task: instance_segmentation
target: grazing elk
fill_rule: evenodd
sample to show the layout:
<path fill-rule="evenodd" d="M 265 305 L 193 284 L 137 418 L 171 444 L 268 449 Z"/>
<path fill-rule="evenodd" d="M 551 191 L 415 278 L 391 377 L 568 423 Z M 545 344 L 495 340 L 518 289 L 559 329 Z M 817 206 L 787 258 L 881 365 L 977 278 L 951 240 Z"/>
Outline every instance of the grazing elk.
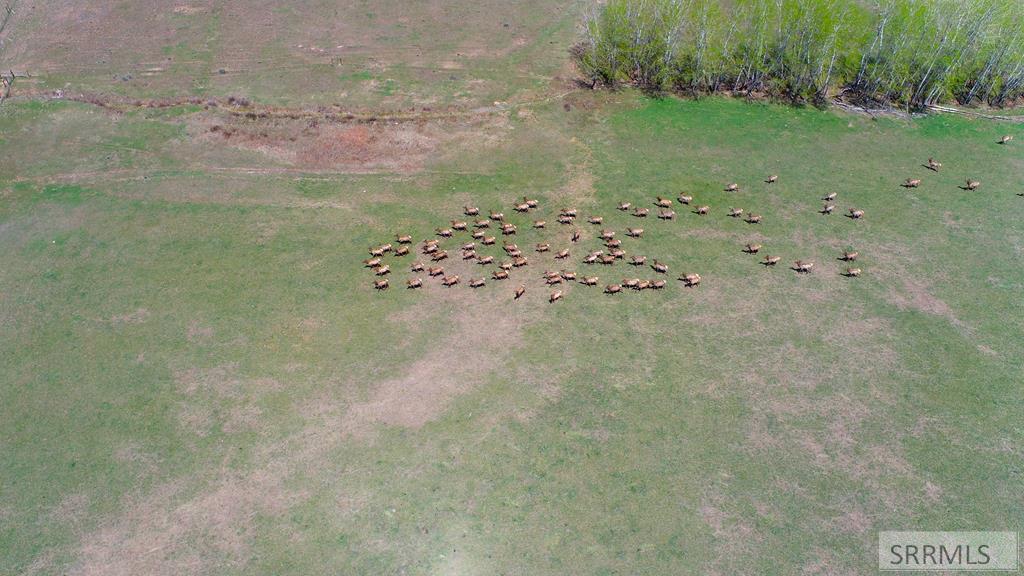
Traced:
<path fill-rule="evenodd" d="M 603 217 L 599 216 L 593 216 L 589 217 L 588 222 L 595 225 L 599 225 L 603 223 Z"/>
<path fill-rule="evenodd" d="M 550 250 L 550 244 L 546 243 L 538 243 L 535 248 L 536 251 L 540 253 L 541 252 L 546 252 Z"/>
<path fill-rule="evenodd" d="M 762 246 L 761 244 L 753 243 L 749 243 L 744 246 L 743 251 L 749 254 L 754 254 L 758 253 Z"/>
<path fill-rule="evenodd" d="M 446 238 L 453 236 L 453 230 L 449 228 L 437 228 L 436 231 L 437 235 Z"/>
<path fill-rule="evenodd" d="M 545 228 L 546 225 L 546 221 L 542 220 L 535 220 L 533 224 L 533 228 L 536 229 L 541 229 Z"/>
<path fill-rule="evenodd" d="M 1006 136 L 1001 137 L 998 143 L 1003 145 L 1007 144 L 1013 140 L 1015 136 L 1009 135 L 1004 135 Z"/>
<path fill-rule="evenodd" d="M 442 284 L 447 287 L 453 286 L 459 283 L 460 279 L 460 275 L 454 275 L 452 276 L 444 276 L 442 280 Z"/>
<path fill-rule="evenodd" d="M 410 254 L 409 246 L 403 245 L 398 247 L 395 251 L 395 256 L 401 257 Z"/>
<path fill-rule="evenodd" d="M 735 218 L 737 218 L 741 216 L 744 212 L 745 211 L 741 208 L 731 208 L 729 213 L 728 216 Z"/>
<path fill-rule="evenodd" d="M 571 242 L 575 243 L 579 241 L 581 237 L 581 232 L 577 229 L 575 229 L 571 237 Z"/>
<path fill-rule="evenodd" d="M 384 290 L 389 288 L 389 279 L 383 279 L 374 281 L 374 288 L 378 290 Z"/>
<path fill-rule="evenodd" d="M 516 226 L 510 223 L 506 223 L 501 226 L 501 231 L 503 235 L 512 235 L 516 234 Z"/>
<path fill-rule="evenodd" d="M 450 223 L 453 230 L 461 231 L 465 231 L 468 227 L 468 223 L 464 221 L 460 221 L 452 220 Z"/>
<path fill-rule="evenodd" d="M 568 249 L 564 249 L 556 253 L 554 257 L 557 259 L 564 259 L 569 257 L 570 253 Z"/>
<path fill-rule="evenodd" d="M 622 286 L 617 284 L 610 284 L 606 286 L 604 293 L 609 294 L 616 294 L 622 292 Z"/>
<path fill-rule="evenodd" d="M 432 261 L 437 262 L 441 261 L 448 258 L 448 254 L 446 250 L 441 250 L 432 254 L 431 259 Z"/>
<path fill-rule="evenodd" d="M 596 286 L 600 278 L 596 276 L 589 276 L 587 277 L 583 277 L 579 282 L 587 286 Z"/>
<path fill-rule="evenodd" d="M 639 238 L 643 236 L 644 230 L 643 228 L 627 228 L 626 235 L 633 238 Z"/>
<path fill-rule="evenodd" d="M 676 216 L 676 212 L 673 210 L 660 210 L 658 214 L 658 218 L 664 220 L 674 220 Z"/>
<path fill-rule="evenodd" d="M 472 288 L 479 288 L 485 286 L 485 278 L 471 278 L 469 285 Z"/>
<path fill-rule="evenodd" d="M 821 199 L 827 202 L 830 202 L 835 200 L 837 196 L 837 192 L 831 192 Z"/>
<path fill-rule="evenodd" d="M 859 268 L 848 267 L 842 275 L 849 277 L 859 277 L 863 271 Z"/>
<path fill-rule="evenodd" d="M 655 204 L 657 207 L 664 208 L 670 208 L 673 203 L 671 199 L 661 197 L 657 195 Z"/>
<path fill-rule="evenodd" d="M 655 259 L 651 266 L 654 271 L 661 273 L 667 273 L 668 267 L 666 264 L 662 263 Z"/>
<path fill-rule="evenodd" d="M 638 207 L 634 209 L 633 215 L 637 217 L 647 217 L 650 211 L 648 208 L 642 208 Z"/>
<path fill-rule="evenodd" d="M 695 214 L 703 216 L 708 214 L 710 210 L 710 206 L 706 205 L 701 205 L 703 206 L 698 206 L 694 211 Z"/>
<path fill-rule="evenodd" d="M 908 188 L 914 188 L 919 187 L 922 181 L 921 179 L 915 179 L 909 178 L 904 181 L 903 187 Z"/>
<path fill-rule="evenodd" d="M 692 196 L 688 195 L 679 195 L 678 200 L 681 204 L 688 205 L 692 202 L 693 198 Z"/>
<path fill-rule="evenodd" d="M 375 275 L 382 276 L 390 273 L 390 267 L 387 265 L 381 265 L 374 270 Z"/>
<path fill-rule="evenodd" d="M 844 251 L 839 258 L 839 260 L 849 262 L 856 261 L 859 256 L 859 252 L 855 251 Z"/>
<path fill-rule="evenodd" d="M 940 162 L 935 161 L 935 159 L 930 157 L 926 163 L 925 167 L 936 172 L 937 172 L 941 169 L 942 165 Z"/>
<path fill-rule="evenodd" d="M 496 242 L 496 237 L 492 236 L 485 236 L 480 239 L 482 244 L 485 245 L 494 245 Z"/>
<path fill-rule="evenodd" d="M 810 273 L 814 266 L 814 262 L 798 260 L 794 263 L 793 271 L 794 270 L 799 273 Z"/>
<path fill-rule="evenodd" d="M 514 300 L 518 300 L 519 299 L 524 295 L 526 290 L 526 286 L 525 285 L 521 285 L 515 289 L 514 294 Z"/>
<path fill-rule="evenodd" d="M 382 261 L 382 257 L 376 257 L 364 260 L 363 261 L 364 265 L 369 268 L 375 268 L 380 265 Z"/>
<path fill-rule="evenodd" d="M 474 206 L 470 206 L 466 205 L 464 208 L 464 215 L 469 216 L 477 216 L 480 212 L 478 208 Z"/>
<path fill-rule="evenodd" d="M 979 188 L 981 184 L 980 181 L 974 181 L 967 179 L 965 184 L 962 188 L 965 190 L 973 191 Z"/>
<path fill-rule="evenodd" d="M 482 265 L 488 265 L 494 263 L 494 257 L 489 255 L 488 256 L 478 257 L 477 260 L 477 264 Z"/>
<path fill-rule="evenodd" d="M 549 303 L 553 303 L 558 300 L 562 299 L 564 293 L 560 290 L 556 290 L 551 293 L 549 297 Z"/>
<path fill-rule="evenodd" d="M 525 257 L 519 256 L 521 257 L 516 257 L 513 261 L 513 267 L 517 267 L 515 268 L 526 266 L 528 265 L 528 259 Z"/>
<path fill-rule="evenodd" d="M 638 255 L 634 255 L 631 259 L 630 264 L 636 266 L 640 266 L 645 264 L 646 260 L 646 256 Z"/>
<path fill-rule="evenodd" d="M 821 210 L 820 209 L 820 213 L 825 215 L 829 215 L 833 213 L 835 209 L 835 205 L 831 204 L 825 204 Z"/>
<path fill-rule="evenodd" d="M 684 275 L 679 279 L 683 281 L 685 286 L 690 287 L 694 287 L 698 286 L 701 282 L 701 278 L 700 274 L 696 273 L 692 273 Z"/>
<path fill-rule="evenodd" d="M 412 235 L 407 235 L 397 234 L 396 239 L 399 244 L 408 244 L 412 243 L 413 239 Z"/>
<path fill-rule="evenodd" d="M 768 177 L 765 181 L 766 183 L 771 184 L 776 183 L 778 180 L 778 175 L 772 175 L 768 176 Z"/>
<path fill-rule="evenodd" d="M 424 264 L 420 261 L 416 261 L 411 264 L 410 269 L 412 272 L 416 272 L 423 271 L 424 269 Z"/>
<path fill-rule="evenodd" d="M 491 221 L 503 221 L 504 219 L 504 214 L 500 212 L 493 212 L 493 211 L 488 214 Z"/>
<path fill-rule="evenodd" d="M 865 214 L 864 210 L 851 208 L 848 213 L 848 217 L 852 219 L 862 219 Z"/>
<path fill-rule="evenodd" d="M 762 216 L 758 214 L 749 214 L 745 221 L 750 224 L 757 224 L 761 222 Z"/>
<path fill-rule="evenodd" d="M 762 263 L 766 266 L 774 266 L 778 264 L 781 260 L 781 256 L 766 256 Z"/>
<path fill-rule="evenodd" d="M 439 266 L 440 267 L 432 267 L 428 268 L 428 275 L 432 277 L 440 276 L 444 274 L 444 268 Z"/>
<path fill-rule="evenodd" d="M 736 183 L 729 183 L 724 189 L 724 191 L 729 192 L 739 191 L 740 190 L 740 186 Z"/>
<path fill-rule="evenodd" d="M 422 287 L 422 279 L 418 277 L 412 278 L 407 280 L 406 284 L 408 289 L 414 289 Z"/>
<path fill-rule="evenodd" d="M 509 275 L 508 271 L 504 270 L 496 270 L 492 272 L 492 279 L 497 280 L 501 280 L 508 279 Z"/>
<path fill-rule="evenodd" d="M 623 211 L 627 211 L 631 208 L 632 204 L 629 202 L 620 202 L 618 205 L 618 210 Z"/>

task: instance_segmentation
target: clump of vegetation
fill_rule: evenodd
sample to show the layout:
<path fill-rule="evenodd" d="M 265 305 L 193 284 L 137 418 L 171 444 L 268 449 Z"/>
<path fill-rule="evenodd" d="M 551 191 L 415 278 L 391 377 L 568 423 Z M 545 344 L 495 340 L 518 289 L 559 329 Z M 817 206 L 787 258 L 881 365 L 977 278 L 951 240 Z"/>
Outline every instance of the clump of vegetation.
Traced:
<path fill-rule="evenodd" d="M 871 4 L 855 0 L 738 0 L 729 4 L 711 0 L 610 0 L 586 15 L 584 39 L 571 50 L 581 70 L 593 85 L 614 86 L 625 82 L 653 92 L 669 90 L 691 93 L 733 92 L 763 93 L 796 101 L 826 102 L 830 94 L 840 93 L 855 101 L 902 105 L 913 110 L 953 99 L 963 104 L 979 102 L 1002 107 L 1024 96 L 1024 20 L 1018 0 L 876 0 Z"/>

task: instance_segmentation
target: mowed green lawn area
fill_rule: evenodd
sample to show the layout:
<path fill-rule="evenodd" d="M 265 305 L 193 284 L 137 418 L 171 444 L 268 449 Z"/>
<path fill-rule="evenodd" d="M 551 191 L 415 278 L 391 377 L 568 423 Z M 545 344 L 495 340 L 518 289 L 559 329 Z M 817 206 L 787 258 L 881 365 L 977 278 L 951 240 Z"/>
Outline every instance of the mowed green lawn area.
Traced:
<path fill-rule="evenodd" d="M 1016 126 L 944 116 L 901 121 L 719 99 L 681 101 L 587 92 L 560 100 L 489 115 L 490 139 L 447 142 L 419 168 L 358 173 L 288 170 L 283 160 L 196 137 L 195 111 L 112 114 L 75 103 L 8 101 L 0 113 L 0 574 L 873 574 L 878 530 L 1020 529 L 1024 475 L 1024 370 L 1024 148 L 994 142 Z M 419 291 L 403 289 L 413 256 L 384 258 L 393 268 L 390 291 L 374 292 L 366 249 L 406 232 L 421 240 L 460 215 L 464 204 L 505 212 L 532 262 L 505 281 L 470 290 L 467 279 L 494 269 L 458 261 L 467 232 L 445 242 L 464 284 L 446 290 L 433 278 Z M 610 281 L 661 277 L 648 267 L 581 265 L 600 228 L 644 227 L 643 239 L 624 239 L 625 251 L 669 264 L 667 289 L 612 295 L 579 284 L 563 286 L 564 300 L 549 305 L 540 272 L 568 268 Z M 677 205 L 676 221 L 641 220 L 614 209 L 621 200 L 653 208 L 654 197 L 682 194 L 712 208 L 703 218 Z M 606 218 L 603 227 L 579 223 L 585 239 L 572 247 L 556 213 L 567 206 Z M 846 248 L 860 251 L 861 278 L 843 278 L 837 257 Z M 573 251 L 567 264 L 529 249 L 541 240 Z M 539 215 L 514 215 L 511 203 L 525 194 L 540 199 Z M 735 205 L 765 217 L 757 226 L 725 215 Z M 838 192 L 836 215 L 817 213 L 829 192 Z M 676 277 L 700 272 L 703 285 L 687 290 Z M 811 275 L 788 269 L 797 258 L 816 262 Z M 783 257 L 774 269 L 757 263 L 766 253 Z M 937 174 L 920 166 L 932 155 L 944 165 Z M 983 182 L 974 193 L 957 188 L 967 177 Z M 765 245 L 757 256 L 740 252 L 748 241 Z M 861 221 L 842 216 L 851 207 L 867 212 Z M 924 179 L 916 190 L 899 187 L 909 177 Z M 478 252 L 503 258 L 499 242 Z M 514 302 L 511 291 L 522 282 L 528 294 Z M 545 231 L 529 229 L 535 217 L 549 221 Z"/>

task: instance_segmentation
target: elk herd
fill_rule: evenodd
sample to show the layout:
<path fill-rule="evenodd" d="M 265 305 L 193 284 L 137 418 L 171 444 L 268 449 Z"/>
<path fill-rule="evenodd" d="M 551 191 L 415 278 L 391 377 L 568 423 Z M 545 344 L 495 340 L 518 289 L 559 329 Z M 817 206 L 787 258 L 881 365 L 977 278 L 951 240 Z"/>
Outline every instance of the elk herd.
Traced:
<path fill-rule="evenodd" d="M 491 211 L 483 218 L 479 207 L 466 205 L 462 215 L 473 220 L 452 219 L 447 227 L 435 229 L 435 238 L 424 239 L 419 248 L 423 258 L 436 265 L 427 267 L 421 258 L 410 263 L 409 270 L 414 274 L 406 280 L 406 289 L 415 290 L 424 287 L 424 279 L 414 273 L 426 272 L 428 278 L 438 278 L 441 286 L 452 287 L 461 284 L 461 274 L 447 271 L 441 263 L 449 258 L 449 252 L 440 245 L 460 233 L 469 234 L 469 241 L 462 242 L 458 249 L 463 261 L 481 266 L 496 266 L 488 274 L 469 274 L 467 285 L 474 289 L 486 288 L 488 279 L 497 283 L 509 280 L 515 271 L 530 266 L 529 258 L 513 239 L 520 229 L 500 211 Z M 612 267 L 622 261 L 635 268 L 648 268 L 657 275 L 667 275 L 670 267 L 666 263 L 639 253 L 627 253 L 626 244 L 615 229 L 602 227 L 600 231 L 588 236 L 601 243 L 601 248 L 581 251 L 580 263 L 587 266 Z M 563 208 L 554 215 L 558 224 L 567 227 L 567 235 L 559 235 L 565 244 L 558 246 L 546 241 L 533 243 L 532 250 L 538 256 L 564 265 L 578 248 L 588 226 L 605 226 L 606 216 L 593 214 L 581 219 L 576 208 Z M 370 257 L 362 262 L 374 273 L 373 287 L 383 291 L 390 287 L 388 278 L 397 262 L 384 263 L 385 257 L 401 258 L 412 254 L 413 235 L 396 233 L 395 243 L 384 243 L 369 250 Z M 544 287 L 550 290 L 548 301 L 552 303 L 564 299 L 566 283 L 575 283 L 587 287 L 597 287 L 600 281 L 599 275 L 582 274 L 562 268 L 558 271 L 546 271 L 539 277 Z M 658 219 L 667 221 L 676 219 L 675 205 L 688 207 L 693 214 L 706 217 L 712 210 L 710 205 L 695 205 L 693 196 L 681 193 L 677 198 L 655 197 L 652 203 Z M 628 277 L 605 285 L 604 294 L 618 294 L 627 291 L 663 290 L 669 283 L 663 278 Z M 617 209 L 639 221 L 653 214 L 650 208 L 625 201 L 617 203 Z M 628 240 L 630 252 L 638 251 L 646 229 L 638 226 L 625 226 L 621 234 Z M 763 215 L 747 212 L 744 208 L 733 206 L 724 214 L 755 226 L 762 222 Z M 489 247 L 497 244 L 497 236 L 488 234 L 488 230 L 496 230 L 507 239 L 503 244 L 504 259 L 499 261 L 495 255 L 477 253 L 478 246 Z M 512 203 L 512 210 L 519 215 L 529 215 L 540 208 L 539 200 L 525 197 Z M 836 209 L 837 192 L 830 192 L 821 197 L 823 204 L 819 214 L 832 215 Z M 678 278 L 683 287 L 694 288 L 701 284 L 701 274 L 687 271 Z M 790 268 L 798 274 L 811 274 L 815 266 L 813 261 L 797 259 Z M 852 265 L 859 257 L 858 251 L 845 250 L 837 259 Z M 845 214 L 851 220 L 864 219 L 866 212 L 861 208 L 849 207 Z M 768 254 L 759 263 L 768 268 L 775 267 L 783 256 Z M 763 245 L 751 242 L 742 246 L 742 252 L 753 255 L 761 252 Z M 839 273 L 843 276 L 853 278 L 862 276 L 862 268 L 849 266 Z M 920 188 L 923 178 L 909 177 L 900 185 L 906 188 Z M 547 232 L 547 219 L 532 219 L 532 230 Z M 923 167 L 938 173 L 944 165 L 929 157 Z M 527 283 L 520 283 L 512 293 L 513 301 L 526 295 Z M 961 190 L 974 191 L 981 186 L 980 181 L 967 179 Z M 740 192 L 740 183 L 725 184 L 724 192 Z M 773 173 L 763 181 L 770 186 L 779 181 L 779 176 Z M 998 142 L 1005 145 L 1013 139 L 1007 135 Z"/>

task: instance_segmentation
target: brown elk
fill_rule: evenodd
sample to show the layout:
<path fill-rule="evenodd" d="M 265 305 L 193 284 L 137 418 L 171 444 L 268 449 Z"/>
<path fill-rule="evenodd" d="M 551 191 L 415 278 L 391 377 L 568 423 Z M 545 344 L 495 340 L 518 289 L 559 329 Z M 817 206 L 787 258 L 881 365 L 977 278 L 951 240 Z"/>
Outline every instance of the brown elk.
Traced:
<path fill-rule="evenodd" d="M 667 284 L 667 280 L 659 279 L 657 280 L 652 280 L 650 284 L 651 289 L 659 290 L 665 288 Z"/>
<path fill-rule="evenodd" d="M 523 202 L 531 208 L 537 208 L 539 204 L 538 200 L 535 199 L 531 199 L 525 196 L 523 198 Z"/>
<path fill-rule="evenodd" d="M 447 287 L 453 286 L 459 283 L 460 279 L 460 275 L 454 275 L 452 276 L 444 276 L 442 280 L 442 284 Z"/>
<path fill-rule="evenodd" d="M 814 266 L 814 262 L 798 260 L 794 263 L 793 271 L 794 270 L 799 273 L 810 273 Z"/>
<path fill-rule="evenodd" d="M 629 202 L 620 202 L 618 205 L 618 209 L 621 211 L 627 211 L 631 208 L 632 204 Z"/>
<path fill-rule="evenodd" d="M 701 205 L 703 206 L 698 206 L 694 211 L 695 214 L 700 215 L 706 215 L 708 214 L 710 210 L 710 206 L 706 205 Z"/>
<path fill-rule="evenodd" d="M 555 258 L 558 259 L 564 259 L 569 257 L 570 253 L 568 249 L 564 249 L 555 254 Z"/>
<path fill-rule="evenodd" d="M 649 280 L 642 280 L 637 284 L 638 285 L 634 288 L 639 291 L 647 289 L 651 287 L 651 281 Z"/>
<path fill-rule="evenodd" d="M 637 207 L 632 214 L 637 217 L 647 217 L 650 211 L 649 209 Z"/>
<path fill-rule="evenodd" d="M 848 277 L 857 277 L 861 275 L 862 271 L 860 268 L 855 268 L 851 267 L 847 268 L 843 274 Z"/>
<path fill-rule="evenodd" d="M 407 235 L 397 234 L 396 239 L 399 244 L 408 244 L 412 243 L 413 239 L 412 235 Z"/>
<path fill-rule="evenodd" d="M 625 255 L 625 251 L 621 249 L 617 248 L 613 248 L 608 252 L 611 256 L 617 259 L 622 259 Z"/>
<path fill-rule="evenodd" d="M 403 245 L 398 247 L 395 251 L 395 255 L 399 257 L 407 255 L 410 253 L 409 247 L 405 245 Z"/>
<path fill-rule="evenodd" d="M 535 248 L 537 252 L 546 252 L 550 250 L 550 244 L 546 243 L 538 243 Z"/>
<path fill-rule="evenodd" d="M 671 199 L 661 197 L 657 195 L 655 205 L 661 208 L 670 208 L 673 203 Z"/>
<path fill-rule="evenodd" d="M 1009 135 L 1004 135 L 1006 136 L 1001 137 L 998 143 L 1003 145 L 1007 144 L 1013 140 L 1015 136 Z"/>
<path fill-rule="evenodd" d="M 560 224 L 567 225 L 571 224 L 574 222 L 574 218 L 570 216 L 562 215 L 560 215 L 557 220 Z"/>
<path fill-rule="evenodd" d="M 762 263 L 766 266 L 774 266 L 781 261 L 781 256 L 766 256 Z"/>
<path fill-rule="evenodd" d="M 820 213 L 827 215 L 828 215 L 833 213 L 835 209 L 835 205 L 831 204 L 825 204 L 821 210 L 820 209 Z"/>
<path fill-rule="evenodd" d="M 664 220 L 674 220 L 676 216 L 676 212 L 673 210 L 660 210 L 658 214 L 658 218 Z"/>
<path fill-rule="evenodd" d="M 615 237 L 615 231 L 611 230 L 603 230 L 600 237 L 604 240 L 609 240 Z"/>
<path fill-rule="evenodd" d="M 575 243 L 579 241 L 581 237 L 581 232 L 577 229 L 575 229 L 571 237 L 571 242 Z"/>
<path fill-rule="evenodd" d="M 558 300 L 562 299 L 564 293 L 560 290 L 556 290 L 551 293 L 549 297 L 549 303 L 553 303 Z"/>
<path fill-rule="evenodd" d="M 450 223 L 453 230 L 461 231 L 465 231 L 468 227 L 468 223 L 464 221 L 460 221 L 452 220 Z"/>
<path fill-rule="evenodd" d="M 509 261 L 504 261 L 499 264 L 499 268 L 505 271 L 509 271 L 510 270 L 514 267 L 513 262 Z"/>
<path fill-rule="evenodd" d="M 485 286 L 485 278 L 471 278 L 469 285 L 472 288 L 479 288 Z"/>
<path fill-rule="evenodd" d="M 545 284 L 550 285 L 561 284 L 563 280 L 560 276 L 556 275 L 555 276 L 547 277 L 545 279 Z"/>
<path fill-rule="evenodd" d="M 973 181 L 967 178 L 965 186 L 964 185 L 963 189 L 972 191 L 978 189 L 981 185 L 980 181 Z"/>
<path fill-rule="evenodd" d="M 516 211 L 522 213 L 528 212 L 530 210 L 530 206 L 528 204 L 524 203 L 518 203 L 520 204 L 515 204 L 514 209 Z"/>
<path fill-rule="evenodd" d="M 581 279 L 579 282 L 587 286 L 596 286 L 600 278 L 596 276 L 589 276 Z"/>
<path fill-rule="evenodd" d="M 724 191 L 729 192 L 739 191 L 740 190 L 740 186 L 736 183 L 729 183 L 724 189 Z"/>
<path fill-rule="evenodd" d="M 778 182 L 778 175 L 769 175 L 765 182 L 771 184 Z"/>
<path fill-rule="evenodd" d="M 560 273 L 561 278 L 567 281 L 571 281 L 576 279 L 577 275 L 574 271 L 569 271 L 562 269 Z"/>
<path fill-rule="evenodd" d="M 428 268 L 428 275 L 432 277 L 440 276 L 444 274 L 444 268 L 439 266 L 440 267 L 432 267 Z"/>
<path fill-rule="evenodd" d="M 744 212 L 745 211 L 741 208 L 731 208 L 729 213 L 728 216 L 735 218 L 737 218 L 741 216 Z"/>
<path fill-rule="evenodd" d="M 937 172 L 942 168 L 942 164 L 936 161 L 930 157 L 927 162 L 926 167 L 931 170 Z"/>
<path fill-rule="evenodd" d="M 626 235 L 633 238 L 639 238 L 643 236 L 644 230 L 643 228 L 627 228 Z"/>
<path fill-rule="evenodd" d="M 622 286 L 617 284 L 610 284 L 606 286 L 605 291 L 606 294 L 616 294 L 622 292 Z"/>
<path fill-rule="evenodd" d="M 463 251 L 467 251 L 475 249 L 475 242 L 468 242 L 470 243 L 463 244 L 461 248 Z"/>
<path fill-rule="evenodd" d="M 502 225 L 501 231 L 503 235 L 512 235 L 516 234 L 516 226 L 510 223 L 507 223 Z"/>
<path fill-rule="evenodd" d="M 522 267 L 528 265 L 528 259 L 525 257 L 516 257 L 513 261 L 513 267 Z"/>
<path fill-rule="evenodd" d="M 504 214 L 500 212 L 495 212 L 491 211 L 489 215 L 490 220 L 495 221 L 503 221 L 504 219 Z"/>
<path fill-rule="evenodd" d="M 666 264 L 662 263 L 655 259 L 651 266 L 654 271 L 661 273 L 667 273 L 668 267 Z"/>
<path fill-rule="evenodd" d="M 542 274 L 542 278 L 548 279 L 556 277 L 560 277 L 560 273 L 555 271 L 547 270 L 545 270 Z"/>
<path fill-rule="evenodd" d="M 390 251 L 390 245 L 385 245 L 377 248 L 373 248 L 369 250 L 370 255 L 374 257 L 378 257 L 383 256 L 386 252 Z M 385 250 L 385 246 L 388 247 Z"/>
<path fill-rule="evenodd" d="M 439 245 L 435 242 L 436 243 L 431 243 L 423 245 L 422 252 L 425 254 L 433 254 L 439 251 Z"/>
<path fill-rule="evenodd" d="M 472 206 L 465 205 L 464 208 L 464 215 L 469 216 L 476 216 L 480 214 L 479 208 Z"/>
<path fill-rule="evenodd" d="M 492 236 L 485 236 L 480 239 L 482 244 L 485 245 L 494 245 L 496 242 L 496 237 Z"/>
<path fill-rule="evenodd" d="M 373 258 L 364 260 L 363 262 L 366 267 L 370 268 L 374 268 L 380 265 L 382 261 L 382 257 L 375 257 Z"/>
<path fill-rule="evenodd" d="M 521 257 L 523 253 L 520 249 L 516 248 L 507 252 L 508 256 L 509 256 L 513 258 L 517 258 Z"/>
<path fill-rule="evenodd" d="M 762 246 L 761 244 L 753 243 L 749 243 L 744 246 L 743 251 L 749 254 L 754 254 L 758 253 Z"/>
<path fill-rule="evenodd" d="M 596 263 L 599 259 L 600 256 L 596 254 L 590 254 L 583 259 L 583 263 L 588 264 L 592 264 Z"/>
<path fill-rule="evenodd" d="M 839 258 L 839 260 L 845 261 L 849 262 L 856 261 L 859 256 L 859 252 L 855 251 L 844 251 Z"/>
<path fill-rule="evenodd" d="M 680 278 L 684 283 L 685 286 L 690 287 L 694 287 L 698 286 L 701 282 L 701 278 L 700 274 L 696 273 L 691 273 L 685 275 Z"/>
<path fill-rule="evenodd" d="M 619 239 L 612 239 L 605 242 L 605 246 L 609 248 L 616 248 L 621 246 L 623 242 Z"/>
<path fill-rule="evenodd" d="M 478 257 L 476 262 L 480 265 L 488 265 L 494 263 L 494 257 L 489 255 L 488 256 Z"/>
<path fill-rule="evenodd" d="M 745 221 L 750 224 L 757 224 L 761 222 L 762 216 L 758 214 L 749 214 Z"/>
<path fill-rule="evenodd" d="M 560 216 L 564 216 L 572 218 L 577 218 L 577 210 L 573 208 L 563 208 L 560 212 Z"/>
<path fill-rule="evenodd" d="M 448 258 L 448 254 L 446 250 L 441 250 L 432 254 L 431 260 L 435 262 L 441 261 Z"/>
<path fill-rule="evenodd" d="M 519 287 L 515 289 L 514 294 L 514 300 L 518 300 L 520 298 L 524 295 L 526 290 L 526 286 L 524 285 L 520 285 Z"/>
<path fill-rule="evenodd" d="M 406 284 L 408 289 L 414 289 L 422 287 L 422 279 L 418 277 L 412 278 L 407 280 Z"/>
<path fill-rule="evenodd" d="M 374 281 L 374 288 L 378 290 L 384 290 L 389 288 L 389 279 L 384 279 L 382 280 L 378 280 Z"/>
<path fill-rule="evenodd" d="M 600 260 L 601 264 L 606 265 L 613 265 L 616 259 L 613 255 L 601 255 Z"/>
<path fill-rule="evenodd" d="M 469 260 L 476 259 L 477 257 L 475 250 L 465 250 L 462 252 L 462 256 L 463 260 Z"/>
<path fill-rule="evenodd" d="M 374 270 L 375 275 L 380 276 L 385 275 L 390 273 L 390 267 L 387 265 L 383 265 L 378 267 Z"/>
<path fill-rule="evenodd" d="M 631 259 L 630 264 L 636 266 L 640 266 L 645 264 L 646 260 L 646 256 L 638 255 L 634 255 Z"/>
<path fill-rule="evenodd" d="M 476 240 L 480 240 L 485 237 L 485 232 L 481 230 L 475 230 L 471 235 L 472 238 Z"/>
<path fill-rule="evenodd" d="M 423 271 L 424 269 L 424 264 L 420 261 L 416 261 L 411 264 L 410 269 L 411 271 L 416 272 Z"/>
<path fill-rule="evenodd" d="M 921 179 L 915 179 L 909 178 L 904 181 L 903 187 L 908 188 L 914 188 L 919 187 L 922 181 Z"/>
<path fill-rule="evenodd" d="M 503 248 L 507 253 L 513 251 L 517 250 L 519 249 L 517 244 L 515 243 L 509 242 L 505 242 L 503 246 Z"/>
<path fill-rule="evenodd" d="M 631 279 L 623 279 L 621 283 L 623 287 L 628 288 L 635 289 L 639 286 L 640 282 L 640 278 L 633 278 Z"/>
<path fill-rule="evenodd" d="M 848 217 L 852 219 L 862 219 L 865 214 L 864 210 L 851 208 L 848 213 Z"/>
<path fill-rule="evenodd" d="M 474 222 L 473 226 L 478 229 L 489 228 L 491 221 L 487 219 L 482 219 Z"/>
<path fill-rule="evenodd" d="M 603 223 L 603 217 L 599 216 L 592 216 L 588 218 L 589 223 L 596 225 L 599 225 Z"/>
<path fill-rule="evenodd" d="M 681 204 L 688 205 L 692 202 L 693 198 L 692 196 L 688 195 L 681 195 L 677 198 Z"/>
<path fill-rule="evenodd" d="M 541 229 L 545 228 L 546 224 L 546 221 L 542 220 L 535 220 L 533 224 L 533 228 L 537 229 Z"/>
<path fill-rule="evenodd" d="M 831 192 L 821 199 L 827 202 L 830 202 L 835 200 L 837 196 L 837 192 Z"/>
<path fill-rule="evenodd" d="M 492 278 L 495 280 L 501 280 L 508 279 L 509 275 L 508 271 L 504 270 L 496 270 L 492 272 Z"/>
<path fill-rule="evenodd" d="M 453 236 L 453 230 L 449 228 L 437 228 L 436 231 L 437 235 L 446 238 Z"/>

